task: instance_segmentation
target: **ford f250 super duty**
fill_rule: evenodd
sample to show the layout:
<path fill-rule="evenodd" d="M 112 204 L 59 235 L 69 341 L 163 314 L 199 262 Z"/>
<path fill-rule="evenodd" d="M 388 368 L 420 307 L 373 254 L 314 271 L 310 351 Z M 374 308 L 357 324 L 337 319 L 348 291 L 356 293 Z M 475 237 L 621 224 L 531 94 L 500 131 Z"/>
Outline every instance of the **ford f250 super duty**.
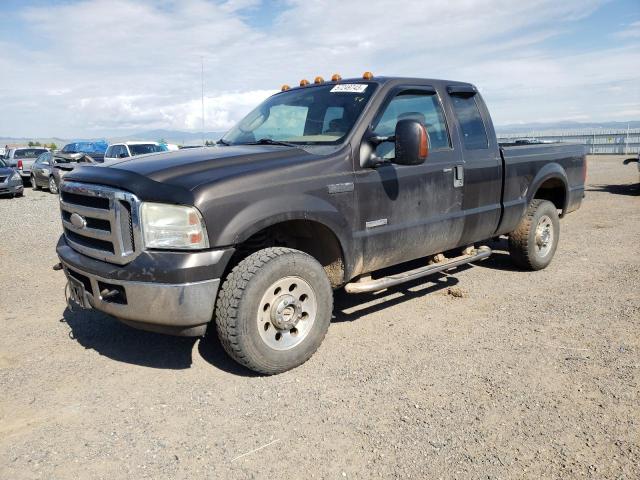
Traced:
<path fill-rule="evenodd" d="M 342 288 L 351 293 L 377 291 L 487 257 L 492 251 L 478 242 L 507 234 L 512 260 L 522 269 L 537 270 L 548 266 L 559 242 L 559 218 L 581 206 L 586 170 L 583 146 L 554 144 L 499 146 L 484 100 L 473 85 L 462 82 L 411 78 L 377 78 L 367 72 L 362 78 L 302 81 L 299 87 L 284 87 L 246 116 L 213 147 L 162 153 L 77 168 L 67 174 L 59 187 L 63 232 L 56 249 L 66 275 L 70 300 L 83 307 L 97 309 L 138 328 L 174 334 L 200 336 L 212 322 L 226 352 L 238 362 L 260 373 L 273 374 L 296 367 L 311 357 L 325 337 L 332 315 L 334 289 Z"/>

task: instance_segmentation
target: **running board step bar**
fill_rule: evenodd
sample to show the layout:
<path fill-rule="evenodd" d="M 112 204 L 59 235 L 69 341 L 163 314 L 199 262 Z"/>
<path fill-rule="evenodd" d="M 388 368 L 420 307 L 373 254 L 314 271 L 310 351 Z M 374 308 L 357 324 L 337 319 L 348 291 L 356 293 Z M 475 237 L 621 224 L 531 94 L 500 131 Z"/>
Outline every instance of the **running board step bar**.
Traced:
<path fill-rule="evenodd" d="M 381 290 L 420 278 L 465 264 L 481 260 L 490 256 L 492 252 L 489 247 L 484 246 L 475 250 L 472 254 L 459 256 L 448 260 L 389 276 L 371 280 L 359 281 L 347 283 L 344 288 L 349 293 L 358 293 L 373 292 Z"/>

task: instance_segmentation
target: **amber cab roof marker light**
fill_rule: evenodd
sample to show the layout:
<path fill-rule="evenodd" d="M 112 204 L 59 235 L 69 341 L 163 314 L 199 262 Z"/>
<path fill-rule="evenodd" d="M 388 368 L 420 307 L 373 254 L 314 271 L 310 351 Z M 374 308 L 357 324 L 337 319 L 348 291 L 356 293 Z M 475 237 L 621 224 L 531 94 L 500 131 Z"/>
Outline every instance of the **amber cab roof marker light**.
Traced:
<path fill-rule="evenodd" d="M 281 91 L 285 91 L 290 89 L 290 86 L 286 84 L 284 84 L 283 86 L 282 84 Z"/>
<path fill-rule="evenodd" d="M 370 71 L 366 71 L 365 73 L 364 71 L 362 78 L 366 80 L 370 80 L 373 79 L 373 75 Z"/>
<path fill-rule="evenodd" d="M 338 82 L 343 79 L 342 78 L 340 74 L 336 73 L 334 73 L 331 78 L 331 81 L 334 82 Z"/>
<path fill-rule="evenodd" d="M 303 78 L 300 82 L 300 87 L 303 87 L 309 85 L 310 82 L 308 80 L 304 79 Z"/>
<path fill-rule="evenodd" d="M 324 81 L 323 77 L 319 76 L 316 76 L 314 80 L 314 84 L 320 84 L 324 83 Z"/>

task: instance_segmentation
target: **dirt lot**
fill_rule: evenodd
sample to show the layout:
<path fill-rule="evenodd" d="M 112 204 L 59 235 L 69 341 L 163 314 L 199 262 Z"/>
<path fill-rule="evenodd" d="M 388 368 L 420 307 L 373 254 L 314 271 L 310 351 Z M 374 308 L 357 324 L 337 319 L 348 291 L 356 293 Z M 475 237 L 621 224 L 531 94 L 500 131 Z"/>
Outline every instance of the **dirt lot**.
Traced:
<path fill-rule="evenodd" d="M 228 361 L 216 339 L 194 340 L 139 332 L 97 313 L 75 313 L 65 309 L 63 273 L 53 271 L 55 242 L 60 231 L 56 196 L 27 189 L 24 199 L 0 199 L 0 325 L 0 479 L 47 478 L 547 478 L 640 478 L 640 189 L 636 164 L 624 166 L 620 157 L 590 157 L 588 194 L 582 208 L 562 221 L 562 238 L 553 264 L 536 274 L 514 270 L 503 250 L 476 266 L 376 295 L 350 296 L 337 292 L 335 318 L 323 346 L 311 360 L 298 369 L 275 377 L 258 377 Z M 492 246 L 504 250 L 504 242 Z"/>

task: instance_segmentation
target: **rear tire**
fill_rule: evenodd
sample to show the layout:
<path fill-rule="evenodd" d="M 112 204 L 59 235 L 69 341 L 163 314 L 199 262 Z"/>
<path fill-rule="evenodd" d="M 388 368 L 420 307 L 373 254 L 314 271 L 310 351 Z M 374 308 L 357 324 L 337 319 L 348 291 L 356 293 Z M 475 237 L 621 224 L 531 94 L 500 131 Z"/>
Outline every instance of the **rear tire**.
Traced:
<path fill-rule="evenodd" d="M 540 270 L 547 267 L 555 254 L 560 235 L 559 218 L 557 210 L 554 204 L 547 200 L 533 199 L 524 217 L 516 229 L 509 234 L 509 252 L 514 263 L 521 268 L 527 270 Z"/>
<path fill-rule="evenodd" d="M 301 365 L 311 357 L 324 339 L 330 323 L 333 306 L 333 292 L 328 278 L 322 266 L 312 257 L 301 251 L 280 247 L 262 249 L 252 254 L 238 264 L 226 278 L 219 294 L 215 313 L 218 335 L 225 350 L 234 360 L 252 370 L 267 375 L 280 373 Z"/>
<path fill-rule="evenodd" d="M 55 181 L 55 178 L 52 176 L 49 177 L 48 186 L 50 193 L 54 194 L 58 194 L 58 186 Z"/>

